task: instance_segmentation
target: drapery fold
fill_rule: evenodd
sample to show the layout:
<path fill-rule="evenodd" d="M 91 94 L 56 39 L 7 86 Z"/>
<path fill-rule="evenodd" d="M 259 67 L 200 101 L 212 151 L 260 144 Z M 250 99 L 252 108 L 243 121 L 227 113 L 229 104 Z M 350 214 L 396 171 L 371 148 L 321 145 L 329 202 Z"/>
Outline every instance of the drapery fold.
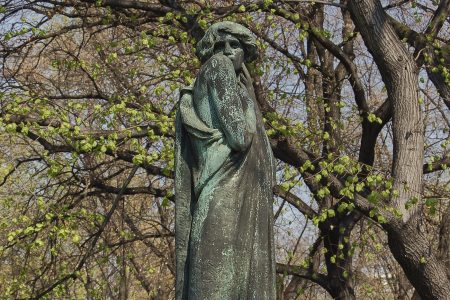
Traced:
<path fill-rule="evenodd" d="M 240 82 L 226 57 L 215 55 L 203 65 L 194 85 L 181 91 L 176 123 L 175 157 L 176 240 L 177 274 L 176 283 L 176 300 L 253 299 L 275 299 L 275 267 L 273 234 L 272 189 L 275 180 L 273 155 L 264 128 L 261 115 L 255 101 Z"/>

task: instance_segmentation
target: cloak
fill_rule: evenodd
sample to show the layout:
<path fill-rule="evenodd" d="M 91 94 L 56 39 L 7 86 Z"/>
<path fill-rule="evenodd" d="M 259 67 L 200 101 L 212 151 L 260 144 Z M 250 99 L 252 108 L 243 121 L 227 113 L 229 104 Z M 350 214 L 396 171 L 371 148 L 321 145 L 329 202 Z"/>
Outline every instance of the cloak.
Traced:
<path fill-rule="evenodd" d="M 222 55 L 214 55 L 202 67 L 194 85 L 181 90 L 176 122 L 175 155 L 175 201 L 176 214 L 175 218 L 176 252 L 176 300 L 201 300 L 244 299 L 271 300 L 276 298 L 275 285 L 275 265 L 273 231 L 272 190 L 275 180 L 275 169 L 273 155 L 264 128 L 261 114 L 255 101 L 236 75 L 230 60 Z"/>

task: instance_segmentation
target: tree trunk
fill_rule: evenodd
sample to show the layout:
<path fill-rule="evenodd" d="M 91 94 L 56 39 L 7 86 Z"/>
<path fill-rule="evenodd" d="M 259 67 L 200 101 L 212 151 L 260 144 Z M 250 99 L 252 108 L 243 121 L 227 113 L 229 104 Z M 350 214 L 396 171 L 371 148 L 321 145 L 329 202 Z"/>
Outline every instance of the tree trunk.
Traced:
<path fill-rule="evenodd" d="M 356 210 L 349 214 L 343 214 L 339 213 L 335 216 L 319 223 L 319 227 L 323 241 L 323 246 L 327 251 L 324 253 L 327 270 L 328 290 L 333 299 L 344 300 L 352 300 L 356 299 L 354 287 L 354 278 L 352 272 L 352 257 L 350 249 L 351 245 L 349 242 L 351 233 L 355 225 L 360 219 L 360 215 Z"/>
<path fill-rule="evenodd" d="M 413 58 L 404 45 L 398 38 L 394 30 L 388 22 L 380 2 L 376 0 L 347 1 L 352 18 L 366 45 L 377 65 L 387 89 L 389 99 L 393 112 L 393 155 L 392 176 L 394 180 L 394 188 L 399 194 L 391 198 L 392 204 L 402 215 L 402 220 L 383 226 L 387 229 L 389 246 L 395 258 L 404 270 L 406 275 L 423 299 L 448 299 L 450 292 L 450 285 L 446 275 L 445 268 L 439 264 L 435 256 L 430 254 L 428 241 L 420 229 L 420 225 L 417 220 L 421 195 L 422 179 L 423 149 L 424 142 L 423 133 L 423 124 L 420 109 L 418 91 L 417 67 Z"/>
<path fill-rule="evenodd" d="M 400 229 L 388 230 L 388 241 L 390 249 L 395 258 L 399 263 L 410 281 L 422 299 L 449 299 L 450 295 L 450 286 L 446 274 L 445 269 L 440 261 L 430 251 L 430 247 L 425 234 L 419 231 L 414 221 L 405 225 Z"/>
<path fill-rule="evenodd" d="M 379 1 L 369 0 L 350 1 L 349 5 L 353 20 L 358 28 L 369 51 L 372 55 L 379 69 L 386 87 L 392 110 L 393 140 L 394 147 L 393 154 L 392 176 L 394 180 L 394 189 L 398 191 L 398 196 L 391 199 L 393 206 L 401 212 L 404 222 L 408 221 L 416 212 L 420 206 L 417 204 L 421 196 L 423 155 L 423 125 L 419 102 L 417 68 L 413 58 L 404 45 L 398 38 L 394 30 L 387 21 Z"/>

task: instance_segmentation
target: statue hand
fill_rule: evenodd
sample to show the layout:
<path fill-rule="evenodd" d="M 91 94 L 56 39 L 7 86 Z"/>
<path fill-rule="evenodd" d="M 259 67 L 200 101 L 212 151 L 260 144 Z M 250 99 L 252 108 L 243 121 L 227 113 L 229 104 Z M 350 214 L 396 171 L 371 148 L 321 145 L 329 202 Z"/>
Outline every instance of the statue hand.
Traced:
<path fill-rule="evenodd" d="M 256 100 L 256 97 L 255 92 L 253 86 L 253 81 L 251 76 L 249 72 L 244 63 L 242 65 L 241 81 L 245 86 L 246 90 L 248 91 L 249 95 L 252 99 Z"/>

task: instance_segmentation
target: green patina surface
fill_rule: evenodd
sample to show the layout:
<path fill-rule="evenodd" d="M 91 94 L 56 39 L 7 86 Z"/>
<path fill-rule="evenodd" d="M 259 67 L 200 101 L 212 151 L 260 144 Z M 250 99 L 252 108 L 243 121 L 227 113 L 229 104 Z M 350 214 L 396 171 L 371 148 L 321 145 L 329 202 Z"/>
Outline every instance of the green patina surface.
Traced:
<path fill-rule="evenodd" d="M 272 206 L 272 188 L 275 180 L 273 155 L 264 129 L 261 114 L 256 104 L 250 77 L 243 62 L 254 59 L 256 52 L 256 43 L 250 31 L 241 25 L 229 22 L 221 22 L 210 27 L 198 45 L 198 54 L 203 63 L 195 83 L 181 91 L 176 127 L 175 157 L 176 161 L 175 188 L 176 196 L 176 250 L 177 262 L 176 299 L 275 299 L 275 269 Z"/>

